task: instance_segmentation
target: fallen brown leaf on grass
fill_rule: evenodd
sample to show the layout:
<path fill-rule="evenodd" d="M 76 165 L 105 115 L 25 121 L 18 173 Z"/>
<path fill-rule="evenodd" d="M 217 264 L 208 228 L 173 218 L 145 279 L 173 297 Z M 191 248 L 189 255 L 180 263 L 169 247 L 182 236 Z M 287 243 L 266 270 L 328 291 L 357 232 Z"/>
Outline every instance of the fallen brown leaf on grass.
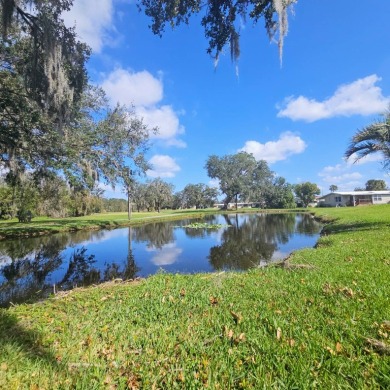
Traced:
<path fill-rule="evenodd" d="M 243 334 L 242 332 L 239 336 L 234 339 L 234 344 L 239 344 L 240 342 L 244 342 L 246 340 L 244 332 Z"/>
<path fill-rule="evenodd" d="M 382 328 L 387 331 L 390 331 L 390 321 L 385 320 L 385 321 L 382 322 L 381 327 Z"/>
<path fill-rule="evenodd" d="M 242 321 L 242 315 L 240 313 L 236 313 L 232 311 L 230 311 L 231 314 L 235 323 L 238 324 Z"/>
<path fill-rule="evenodd" d="M 382 355 L 390 355 L 390 346 L 387 344 L 381 341 L 374 339 L 370 338 L 366 338 L 365 340 L 368 345 L 374 350 L 378 353 Z"/>
<path fill-rule="evenodd" d="M 346 296 L 352 298 L 354 295 L 354 293 L 352 289 L 347 287 L 343 287 L 345 288 L 340 289 L 340 293 L 341 292 Z"/>
<path fill-rule="evenodd" d="M 332 355 L 335 355 L 336 354 L 334 350 L 331 348 L 327 346 L 327 347 L 324 348 Z"/>
<path fill-rule="evenodd" d="M 293 339 L 289 339 L 287 342 L 290 347 L 294 347 L 295 345 L 295 340 Z"/>

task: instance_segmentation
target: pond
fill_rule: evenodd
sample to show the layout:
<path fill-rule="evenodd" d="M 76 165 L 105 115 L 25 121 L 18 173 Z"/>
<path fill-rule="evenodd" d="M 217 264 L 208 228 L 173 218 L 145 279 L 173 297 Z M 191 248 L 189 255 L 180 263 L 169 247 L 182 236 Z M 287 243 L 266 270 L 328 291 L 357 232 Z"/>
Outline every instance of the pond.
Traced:
<path fill-rule="evenodd" d="M 220 214 L 207 216 L 200 220 L 195 219 L 145 224 L 141 226 L 95 231 L 83 231 L 71 233 L 63 233 L 35 238 L 23 238 L 0 241 L 0 306 L 7 306 L 10 302 L 17 303 L 39 299 L 53 292 L 102 282 L 117 278 L 126 279 L 149 276 L 161 270 L 172 273 L 189 273 L 210 272 L 220 270 L 243 270 L 264 265 L 287 257 L 292 251 L 305 247 L 313 247 L 319 237 L 321 226 L 309 214 L 274 214 L 258 213 L 256 214 Z M 195 222 L 209 225 L 220 225 L 216 228 L 189 228 Z"/>

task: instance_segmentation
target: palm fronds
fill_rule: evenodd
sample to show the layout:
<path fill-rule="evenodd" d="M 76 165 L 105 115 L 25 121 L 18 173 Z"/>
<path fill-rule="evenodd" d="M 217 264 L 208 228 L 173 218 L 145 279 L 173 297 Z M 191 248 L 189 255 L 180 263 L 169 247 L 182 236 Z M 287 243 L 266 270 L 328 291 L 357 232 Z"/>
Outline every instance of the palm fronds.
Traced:
<path fill-rule="evenodd" d="M 382 154 L 383 158 L 383 165 L 386 170 L 390 170 L 390 111 L 383 115 L 383 119 L 377 121 L 367 126 L 360 130 L 353 136 L 345 155 L 347 159 L 352 157 L 355 163 L 356 162 L 367 156 L 378 152 Z"/>

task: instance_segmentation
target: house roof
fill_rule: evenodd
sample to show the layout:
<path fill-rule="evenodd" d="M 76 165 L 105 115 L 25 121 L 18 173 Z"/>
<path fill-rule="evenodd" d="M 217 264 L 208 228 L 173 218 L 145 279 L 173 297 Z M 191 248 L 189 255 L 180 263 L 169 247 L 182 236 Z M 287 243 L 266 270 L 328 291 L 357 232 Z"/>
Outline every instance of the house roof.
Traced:
<path fill-rule="evenodd" d="M 327 194 L 321 197 L 321 199 L 326 197 L 330 195 L 345 195 L 349 196 L 358 195 L 390 195 L 390 190 L 384 190 L 382 191 L 350 191 L 342 192 L 338 191 L 330 193 Z"/>

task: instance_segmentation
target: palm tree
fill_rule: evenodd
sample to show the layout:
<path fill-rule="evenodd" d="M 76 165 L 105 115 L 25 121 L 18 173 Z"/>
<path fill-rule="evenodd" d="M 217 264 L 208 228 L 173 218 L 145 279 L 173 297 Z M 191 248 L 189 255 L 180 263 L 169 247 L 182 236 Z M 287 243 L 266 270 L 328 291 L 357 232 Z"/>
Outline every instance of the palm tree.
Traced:
<path fill-rule="evenodd" d="M 365 127 L 354 135 L 348 148 L 344 155 L 348 160 L 352 155 L 356 162 L 365 157 L 373 153 L 380 152 L 383 156 L 383 165 L 385 170 L 390 170 L 390 109 L 383 115 L 383 119 L 377 121 Z"/>

